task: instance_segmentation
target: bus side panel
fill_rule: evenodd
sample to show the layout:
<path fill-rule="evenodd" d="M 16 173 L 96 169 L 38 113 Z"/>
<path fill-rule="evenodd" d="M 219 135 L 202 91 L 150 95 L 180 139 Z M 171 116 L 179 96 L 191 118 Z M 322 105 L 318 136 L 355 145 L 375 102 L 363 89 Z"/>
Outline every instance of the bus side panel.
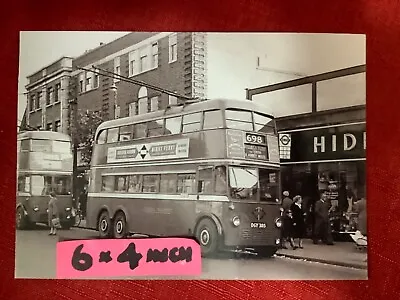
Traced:
<path fill-rule="evenodd" d="M 181 200 L 159 200 L 159 204 L 157 209 L 159 217 L 154 222 L 160 222 L 160 224 L 165 226 L 159 226 L 163 236 L 187 236 L 191 230 L 196 219 L 196 202 L 193 198 L 193 196 L 189 197 L 190 196 L 181 195 Z"/>

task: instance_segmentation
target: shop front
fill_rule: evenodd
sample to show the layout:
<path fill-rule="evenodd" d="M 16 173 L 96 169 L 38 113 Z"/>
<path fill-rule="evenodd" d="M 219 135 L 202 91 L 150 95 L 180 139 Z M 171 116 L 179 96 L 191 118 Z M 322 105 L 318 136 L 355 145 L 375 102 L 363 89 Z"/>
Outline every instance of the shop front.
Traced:
<path fill-rule="evenodd" d="M 366 197 L 366 121 L 345 122 L 332 125 L 311 125 L 301 128 L 300 124 L 304 124 L 301 119 L 295 122 L 299 125 L 291 129 L 284 129 L 279 131 L 280 156 L 282 165 L 281 174 L 282 190 L 288 190 L 292 196 L 301 195 L 304 200 L 304 206 L 308 214 L 309 233 L 311 234 L 313 229 L 313 215 L 314 203 L 319 199 L 322 192 L 327 192 L 332 206 L 331 221 L 333 231 L 339 233 L 354 232 L 356 228 L 357 214 L 354 205 L 357 200 Z"/>

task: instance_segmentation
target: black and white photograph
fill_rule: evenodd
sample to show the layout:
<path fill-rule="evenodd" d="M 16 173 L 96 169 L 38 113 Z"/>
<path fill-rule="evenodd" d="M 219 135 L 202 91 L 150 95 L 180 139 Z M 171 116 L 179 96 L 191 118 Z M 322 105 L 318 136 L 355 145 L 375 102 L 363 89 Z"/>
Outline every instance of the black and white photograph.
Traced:
<path fill-rule="evenodd" d="M 115 240 L 178 237 L 194 239 L 200 245 L 202 270 L 199 276 L 151 276 L 143 279 L 290 280 L 368 280 L 367 240 L 366 131 L 366 36 L 361 34 L 310 33 L 192 32 L 21 31 L 20 36 L 20 55 L 18 93 L 15 274 L 16 278 L 57 278 L 57 245 L 64 241 L 111 239 Z M 117 279 L 142 279 L 132 274 Z M 105 271 L 103 279 L 113 279 Z M 96 256 L 92 263 L 100 263 Z"/>

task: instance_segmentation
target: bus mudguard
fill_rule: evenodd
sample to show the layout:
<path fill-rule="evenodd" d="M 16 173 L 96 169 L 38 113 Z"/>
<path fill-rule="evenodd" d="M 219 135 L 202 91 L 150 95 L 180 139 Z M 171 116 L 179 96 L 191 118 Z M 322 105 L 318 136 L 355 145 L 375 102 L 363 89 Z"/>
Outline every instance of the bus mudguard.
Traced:
<path fill-rule="evenodd" d="M 120 211 L 122 211 L 123 212 L 125 216 L 125 220 L 128 225 L 129 223 L 129 215 L 125 207 L 121 205 L 120 205 L 116 207 L 115 212 L 114 210 L 112 217 L 110 214 L 111 218 L 114 218 L 116 214 Z"/>
<path fill-rule="evenodd" d="M 29 214 L 28 213 L 26 209 L 22 203 L 18 203 L 16 207 L 16 211 L 18 208 L 22 208 L 24 212 L 25 216 Z"/>
<path fill-rule="evenodd" d="M 197 224 L 203 219 L 207 218 L 212 220 L 215 224 L 217 228 L 218 232 L 218 234 L 222 235 L 223 233 L 223 229 L 221 223 L 217 217 L 215 215 L 211 213 L 206 213 L 208 214 L 203 214 L 201 215 L 197 218 L 195 227 L 196 229 Z M 195 228 L 194 231 L 195 233 Z"/>

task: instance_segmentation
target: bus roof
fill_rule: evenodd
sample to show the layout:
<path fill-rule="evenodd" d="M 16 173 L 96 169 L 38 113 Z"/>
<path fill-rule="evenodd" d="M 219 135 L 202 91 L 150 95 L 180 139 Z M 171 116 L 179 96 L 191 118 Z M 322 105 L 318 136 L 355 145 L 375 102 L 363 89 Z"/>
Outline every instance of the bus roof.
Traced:
<path fill-rule="evenodd" d="M 19 140 L 26 139 L 42 139 L 51 140 L 66 141 L 71 142 L 71 137 L 68 135 L 63 133 L 51 131 L 25 131 L 27 132 L 18 133 L 17 139 Z"/>
<path fill-rule="evenodd" d="M 164 110 L 160 110 L 144 114 L 128 117 L 122 118 L 106 121 L 99 125 L 97 132 L 103 129 L 121 126 L 137 122 L 150 120 L 162 117 L 169 116 L 179 115 L 183 112 L 189 113 L 192 112 L 196 112 L 205 110 L 222 109 L 230 108 L 248 110 L 258 112 L 267 116 L 273 119 L 273 116 L 264 112 L 266 108 L 257 104 L 252 101 L 246 100 L 240 100 L 224 99 L 220 98 L 218 99 L 204 100 L 202 101 L 194 102 L 184 105 L 176 105 Z"/>

